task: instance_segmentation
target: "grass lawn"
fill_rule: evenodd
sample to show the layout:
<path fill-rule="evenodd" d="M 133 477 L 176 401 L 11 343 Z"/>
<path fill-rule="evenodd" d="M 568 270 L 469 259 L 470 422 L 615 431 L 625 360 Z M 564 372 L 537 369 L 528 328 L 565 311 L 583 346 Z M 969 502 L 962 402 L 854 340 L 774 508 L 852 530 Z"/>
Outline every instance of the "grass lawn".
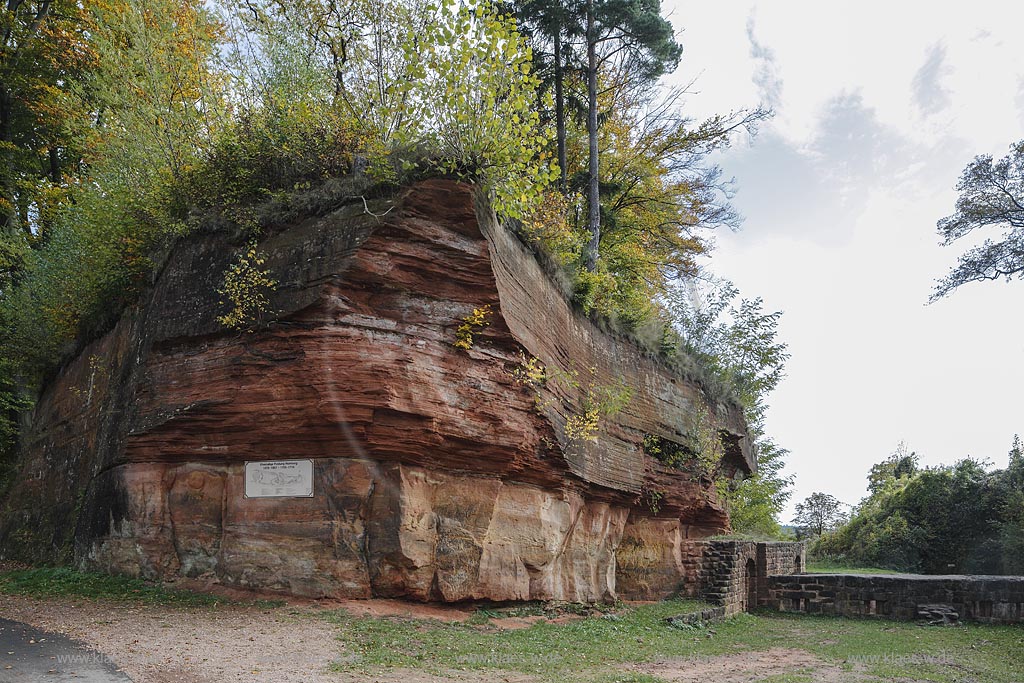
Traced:
<path fill-rule="evenodd" d="M 82 572 L 66 567 L 39 567 L 0 572 L 0 594 L 22 595 L 32 597 L 77 598 L 121 600 L 153 605 L 192 607 L 222 605 L 236 602 L 224 597 L 184 590 L 167 588 L 159 584 L 139 579 L 102 573 Z M 276 606 L 284 603 L 279 601 L 265 601 L 268 606 Z"/>
<path fill-rule="evenodd" d="M 896 574 L 901 572 L 896 570 L 873 567 L 865 567 L 851 566 L 826 560 L 808 560 L 806 567 L 806 573 L 840 573 L 863 574 Z"/>
<path fill-rule="evenodd" d="M 542 622 L 518 631 L 489 628 L 482 618 L 468 624 L 382 618 L 354 618 L 341 611 L 326 615 L 337 626 L 347 654 L 335 666 L 340 671 L 374 676 L 389 668 L 418 669 L 443 676 L 454 671 L 495 670 L 521 672 L 549 681 L 591 681 L 601 683 L 650 683 L 675 678 L 693 664 L 684 659 L 729 656 L 757 664 L 759 657 L 741 653 L 805 651 L 806 659 L 785 671 L 766 670 L 749 678 L 727 678 L 731 681 L 770 681 L 774 683 L 806 681 L 875 681 L 879 680 L 1008 683 L 1024 682 L 1024 626 L 997 626 L 925 627 L 912 623 L 848 619 L 773 613 L 743 614 L 705 628 L 673 628 L 663 622 L 665 617 L 699 609 L 700 603 L 670 601 L 620 610 L 613 615 L 594 616 L 564 624 Z M 644 664 L 675 657 L 676 674 L 663 678 L 656 674 L 666 672 L 664 664 Z M 707 681 L 725 680 L 709 674 Z"/>
<path fill-rule="evenodd" d="M 882 681 L 968 683 L 1024 683 L 1024 625 L 937 627 L 878 620 L 860 620 L 767 612 L 740 615 L 702 628 L 668 626 L 664 618 L 707 607 L 694 601 L 669 601 L 598 611 L 565 605 L 553 610 L 536 605 L 480 608 L 468 621 L 452 623 L 405 617 L 362 617 L 338 609 L 297 611 L 277 603 L 252 603 L 287 618 L 325 619 L 337 633 L 335 669 L 339 681 L 394 681 L 416 683 L 456 677 L 468 682 L 499 680 L 601 683 L 721 682 L 740 683 L 864 683 Z M 79 572 L 64 568 L 39 568 L 0 572 L 0 593 L 71 599 L 100 598 L 153 608 L 165 621 L 173 613 L 192 614 L 185 608 L 206 607 L 213 610 L 232 601 L 220 597 L 171 589 L 137 579 Z M 507 629 L 508 618 L 539 620 L 525 628 Z M 582 611 L 590 614 L 579 619 L 574 613 Z"/>

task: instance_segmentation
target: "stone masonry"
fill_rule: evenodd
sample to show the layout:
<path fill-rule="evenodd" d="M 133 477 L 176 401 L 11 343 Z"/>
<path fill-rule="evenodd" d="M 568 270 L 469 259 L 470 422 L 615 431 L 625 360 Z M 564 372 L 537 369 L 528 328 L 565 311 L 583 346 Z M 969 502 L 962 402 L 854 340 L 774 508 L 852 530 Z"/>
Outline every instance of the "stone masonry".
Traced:
<path fill-rule="evenodd" d="M 688 583 L 686 595 L 692 597 L 700 597 L 716 605 L 724 606 L 727 616 L 752 609 L 768 598 L 766 576 L 782 573 L 798 574 L 806 566 L 806 548 L 804 543 L 739 541 L 729 540 L 695 540 L 687 543 L 684 563 L 688 576 L 698 576 L 700 580 Z"/>
<path fill-rule="evenodd" d="M 1024 577 L 1016 576 L 914 575 L 799 574 L 781 575 L 773 574 L 766 577 L 764 594 L 757 604 L 779 610 L 819 614 L 910 620 L 918 619 L 923 608 L 927 607 L 933 611 L 938 606 L 950 608 L 962 620 L 992 623 L 1024 623 Z"/>

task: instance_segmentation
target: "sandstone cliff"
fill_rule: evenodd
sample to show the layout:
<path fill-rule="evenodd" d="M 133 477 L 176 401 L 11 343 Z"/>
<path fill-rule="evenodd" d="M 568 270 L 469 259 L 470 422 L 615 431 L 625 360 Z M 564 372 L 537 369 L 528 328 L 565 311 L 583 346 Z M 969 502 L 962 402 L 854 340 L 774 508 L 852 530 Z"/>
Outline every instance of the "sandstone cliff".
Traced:
<path fill-rule="evenodd" d="M 254 333 L 226 332 L 215 319 L 223 310 L 216 291 L 233 251 L 220 233 L 195 236 L 177 246 L 145 300 L 64 368 L 39 399 L 24 447 L 23 467 L 1 508 L 0 553 L 8 557 L 56 560 L 151 577 L 183 575 L 310 596 L 400 596 L 424 600 L 606 599 L 665 595 L 686 582 L 685 540 L 723 531 L 729 522 L 708 481 L 665 467 L 643 452 L 645 436 L 686 445 L 706 400 L 697 386 L 674 375 L 631 343 L 602 331 L 568 304 L 526 248 L 475 201 L 472 188 L 446 179 L 420 182 L 371 214 L 351 199 L 269 231 L 260 246 L 279 285 L 272 297 L 273 319 Z M 244 462 L 302 458 L 314 460 L 312 498 L 244 498 Z M 754 467 L 742 417 L 736 408 L 712 403 L 709 415 L 726 448 L 729 471 Z M 628 387 L 628 399 L 619 413 L 601 418 L 593 439 L 566 437 L 566 423 L 585 412 L 593 388 Z M 457 331 L 474 309 L 491 311 L 468 351 L 453 347 Z M 547 368 L 548 382 L 522 381 L 523 361 Z"/>

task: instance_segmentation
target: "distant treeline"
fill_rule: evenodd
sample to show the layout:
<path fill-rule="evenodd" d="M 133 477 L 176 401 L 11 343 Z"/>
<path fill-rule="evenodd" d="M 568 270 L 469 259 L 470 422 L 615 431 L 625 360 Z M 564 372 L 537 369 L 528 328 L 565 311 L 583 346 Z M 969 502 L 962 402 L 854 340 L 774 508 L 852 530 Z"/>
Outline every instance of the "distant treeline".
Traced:
<path fill-rule="evenodd" d="M 869 478 L 869 494 L 854 511 L 849 521 L 833 531 L 824 533 L 811 548 L 814 555 L 852 565 L 885 567 L 897 570 L 934 574 L 953 573 L 1024 575 L 1024 446 L 1019 437 L 1014 437 L 1007 469 L 989 471 L 979 462 L 968 457 L 951 466 L 920 468 L 917 455 L 902 448 L 883 462 L 873 466 Z"/>

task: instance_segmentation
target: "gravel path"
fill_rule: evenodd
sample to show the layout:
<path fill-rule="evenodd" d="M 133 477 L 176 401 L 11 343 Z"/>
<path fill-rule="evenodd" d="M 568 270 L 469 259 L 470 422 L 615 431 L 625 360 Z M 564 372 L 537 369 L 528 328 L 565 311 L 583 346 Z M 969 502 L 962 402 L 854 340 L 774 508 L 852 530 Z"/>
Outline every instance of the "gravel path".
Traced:
<path fill-rule="evenodd" d="M 106 656 L 62 635 L 34 628 L 23 623 L 0 618 L 0 683 L 29 683 L 42 680 L 58 683 L 131 683 L 128 677 L 109 661 Z"/>
<path fill-rule="evenodd" d="M 331 625 L 317 618 L 313 607 L 290 607 L 264 610 L 254 606 L 222 606 L 215 608 L 173 608 L 94 601 L 37 599 L 0 595 L 0 616 L 77 639 L 106 654 L 137 683 L 220 683 L 230 681 L 244 681 L 254 683 L 337 683 L 346 677 L 327 673 L 329 664 L 344 654 Z"/>

